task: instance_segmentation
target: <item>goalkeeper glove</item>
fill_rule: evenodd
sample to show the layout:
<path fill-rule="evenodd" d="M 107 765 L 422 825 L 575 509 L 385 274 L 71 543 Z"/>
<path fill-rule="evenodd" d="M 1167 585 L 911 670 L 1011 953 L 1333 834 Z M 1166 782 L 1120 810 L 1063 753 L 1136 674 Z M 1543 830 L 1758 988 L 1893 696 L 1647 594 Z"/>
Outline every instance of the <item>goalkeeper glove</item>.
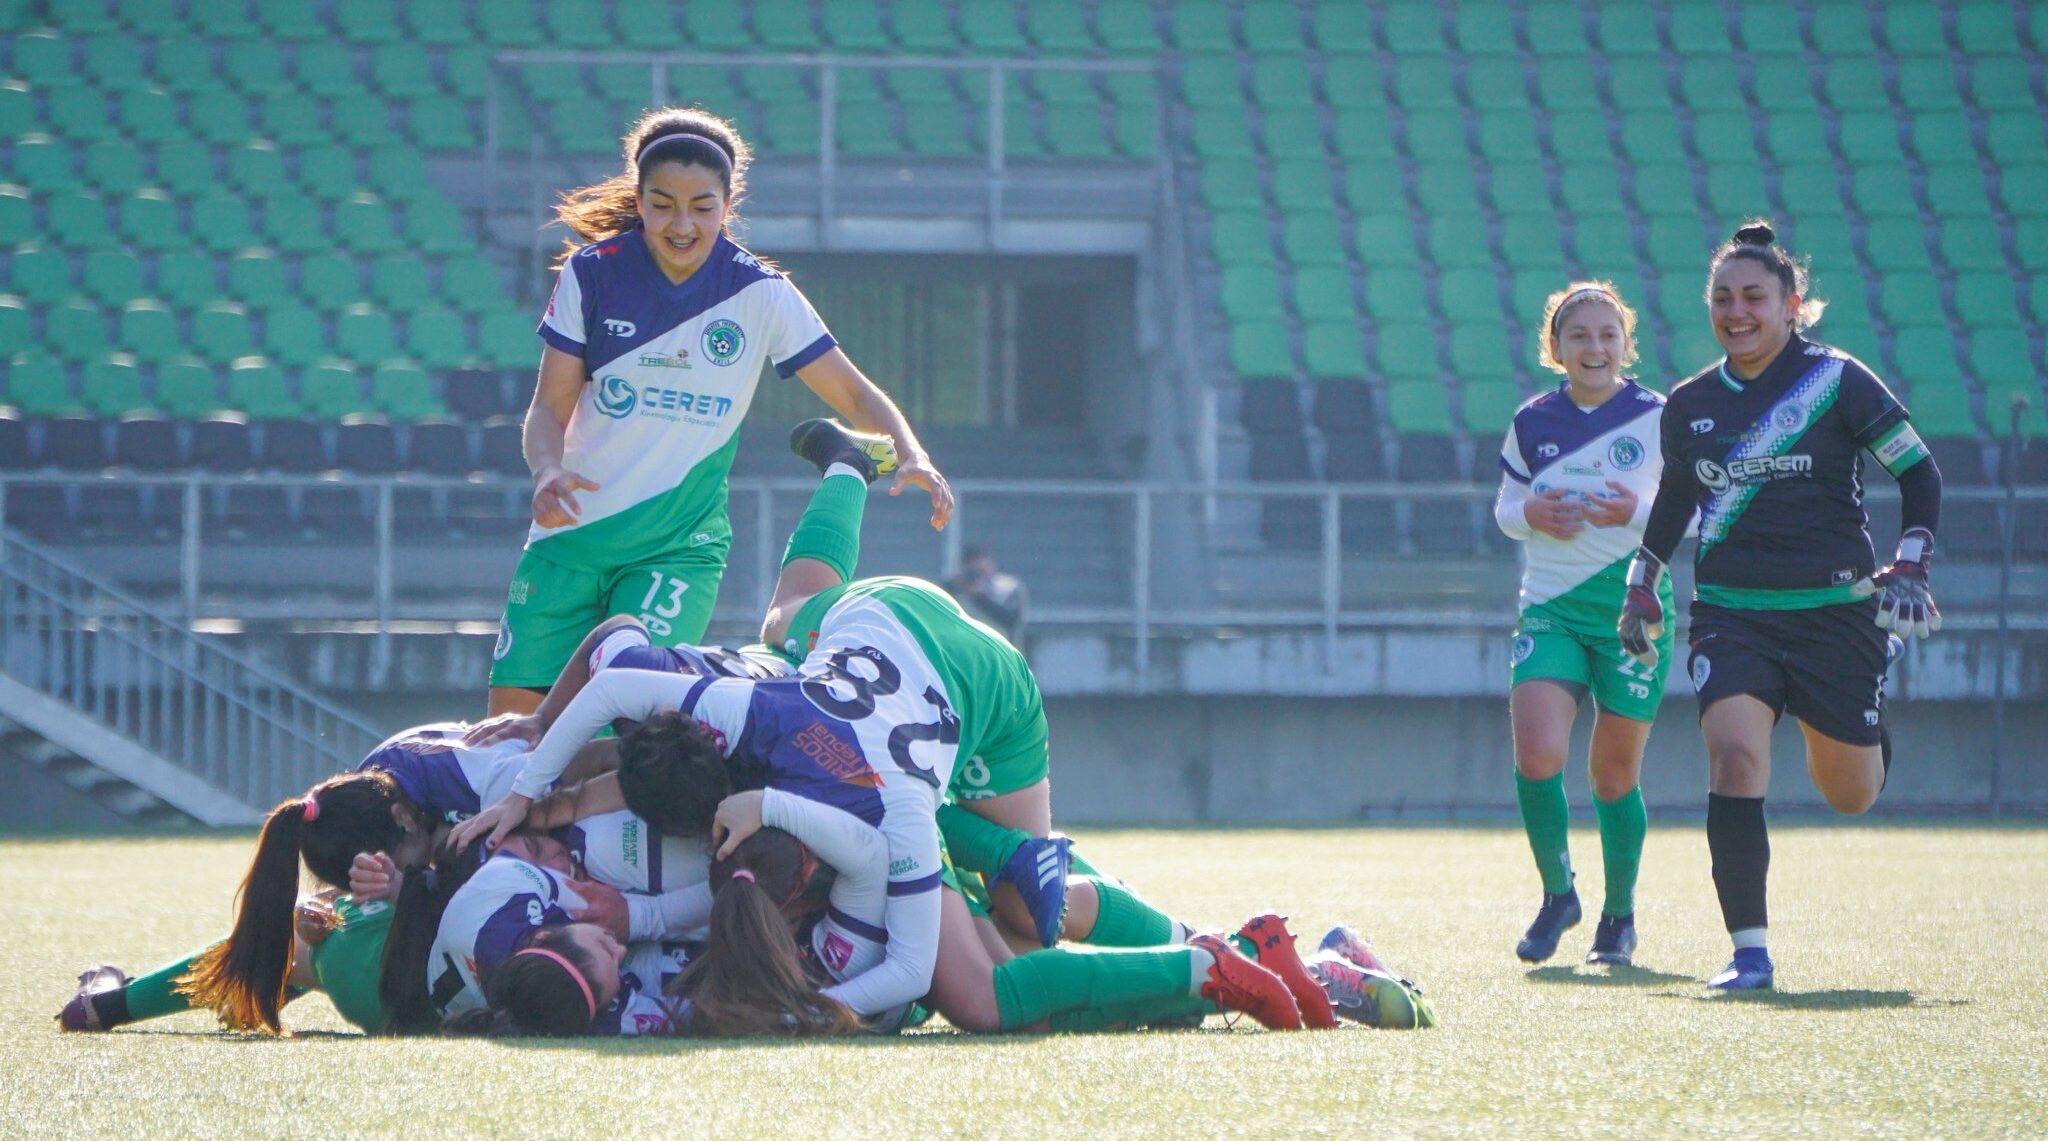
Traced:
<path fill-rule="evenodd" d="M 1928 529 L 1915 527 L 1901 535 L 1894 563 L 1874 576 L 1872 582 L 1878 592 L 1878 609 L 1874 622 L 1881 628 L 1892 630 L 1901 638 L 1926 637 L 1941 628 L 1941 615 L 1932 598 L 1928 579 L 1934 540 Z"/>
<path fill-rule="evenodd" d="M 1657 589 L 1666 570 L 1664 562 L 1646 549 L 1639 547 L 1627 570 L 1627 586 L 1617 632 L 1624 649 L 1646 667 L 1654 669 L 1660 658 L 1654 641 L 1662 635 L 1665 617 Z"/>

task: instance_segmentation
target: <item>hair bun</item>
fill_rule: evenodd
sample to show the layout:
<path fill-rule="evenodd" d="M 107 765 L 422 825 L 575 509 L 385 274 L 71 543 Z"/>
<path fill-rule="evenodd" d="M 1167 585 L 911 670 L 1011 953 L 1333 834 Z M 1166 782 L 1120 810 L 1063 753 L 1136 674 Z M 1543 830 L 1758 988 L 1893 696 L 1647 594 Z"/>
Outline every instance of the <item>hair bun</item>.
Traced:
<path fill-rule="evenodd" d="M 1734 232 L 1732 240 L 1737 244 L 1767 246 L 1774 244 L 1776 234 L 1769 222 L 1761 219 L 1754 219 L 1747 222 Z"/>

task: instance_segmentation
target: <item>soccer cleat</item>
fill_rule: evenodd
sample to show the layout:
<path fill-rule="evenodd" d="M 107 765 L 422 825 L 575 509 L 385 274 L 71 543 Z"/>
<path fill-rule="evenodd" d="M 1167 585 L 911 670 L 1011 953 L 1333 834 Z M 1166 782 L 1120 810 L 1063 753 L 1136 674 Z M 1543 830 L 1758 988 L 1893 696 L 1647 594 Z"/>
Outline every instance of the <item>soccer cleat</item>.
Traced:
<path fill-rule="evenodd" d="M 1622 966 L 1632 965 L 1632 954 L 1639 943 L 1632 916 L 1615 916 L 1602 913 L 1591 948 L 1585 962 Z"/>
<path fill-rule="evenodd" d="M 792 451 L 818 468 L 823 474 L 835 463 L 845 463 L 861 472 L 869 484 L 895 471 L 899 462 L 893 441 L 887 436 L 854 431 L 831 419 L 816 418 L 802 421 L 791 430 L 790 443 Z"/>
<path fill-rule="evenodd" d="M 80 975 L 76 992 L 56 1016 L 62 1030 L 70 1032 L 100 1032 L 112 1029 L 102 1023 L 100 1016 L 92 1001 L 95 996 L 118 989 L 127 983 L 128 978 L 120 968 L 105 964 L 88 969 Z"/>
<path fill-rule="evenodd" d="M 1066 880 L 1071 864 L 1071 839 L 1061 835 L 1026 840 L 1006 863 L 996 880 L 1014 887 L 1030 912 L 1041 946 L 1051 948 L 1061 937 L 1066 906 Z"/>
<path fill-rule="evenodd" d="M 1200 987 L 1199 996 L 1215 1003 L 1222 1009 L 1246 1014 L 1271 1030 L 1299 1030 L 1303 1028 L 1301 1014 L 1291 990 L 1278 975 L 1246 956 L 1220 934 L 1205 933 L 1190 939 L 1190 944 L 1210 953 L 1213 959 L 1206 982 Z"/>
<path fill-rule="evenodd" d="M 1575 889 L 1570 889 L 1564 894 L 1545 894 L 1538 915 L 1516 946 L 1517 957 L 1528 962 L 1543 962 L 1552 956 L 1563 933 L 1581 922 L 1582 910 Z"/>
<path fill-rule="evenodd" d="M 1305 1025 L 1312 1029 L 1335 1029 L 1337 1024 L 1328 995 L 1319 981 L 1308 972 L 1296 949 L 1295 937 L 1287 927 L 1285 917 L 1268 913 L 1254 917 L 1240 928 L 1238 934 L 1253 944 L 1253 953 L 1258 963 L 1279 976 L 1293 994 Z"/>
<path fill-rule="evenodd" d="M 1774 985 L 1774 964 L 1765 948 L 1759 947 L 1736 948 L 1730 964 L 1706 982 L 1707 988 L 1724 991 L 1740 991 L 1772 989 Z"/>
<path fill-rule="evenodd" d="M 1390 969 L 1364 937 L 1350 927 L 1340 925 L 1331 929 L 1320 941 L 1318 950 L 1328 951 L 1361 968 L 1391 973 Z"/>
<path fill-rule="evenodd" d="M 1370 1027 L 1385 1029 L 1409 1029 L 1433 1027 L 1437 1024 L 1433 1010 L 1416 985 L 1382 969 L 1364 967 L 1327 948 L 1321 949 L 1304 964 L 1310 975 L 1320 983 L 1339 1016 Z"/>

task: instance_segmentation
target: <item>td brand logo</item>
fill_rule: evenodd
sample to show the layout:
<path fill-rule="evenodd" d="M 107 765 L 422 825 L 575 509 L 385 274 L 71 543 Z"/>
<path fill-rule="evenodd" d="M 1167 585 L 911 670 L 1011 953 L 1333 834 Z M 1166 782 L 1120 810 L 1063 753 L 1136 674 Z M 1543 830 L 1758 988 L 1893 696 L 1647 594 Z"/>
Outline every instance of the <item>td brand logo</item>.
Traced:
<path fill-rule="evenodd" d="M 629 337 L 634 335 L 637 330 L 635 323 L 624 320 L 606 318 L 601 321 L 608 334 L 615 337 Z"/>

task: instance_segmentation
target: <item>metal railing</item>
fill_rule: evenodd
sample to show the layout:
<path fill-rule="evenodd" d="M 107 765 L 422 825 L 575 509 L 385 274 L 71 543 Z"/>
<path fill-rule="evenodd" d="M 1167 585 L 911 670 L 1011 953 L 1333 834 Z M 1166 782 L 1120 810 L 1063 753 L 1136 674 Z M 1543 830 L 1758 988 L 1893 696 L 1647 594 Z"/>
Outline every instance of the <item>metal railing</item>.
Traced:
<path fill-rule="evenodd" d="M 0 527 L 0 668 L 21 684 L 66 704 L 145 749 L 253 807 L 262 808 L 301 791 L 325 775 L 353 767 L 382 737 L 376 730 L 258 664 L 190 631 L 189 624 L 159 613 L 34 542 Z"/>

